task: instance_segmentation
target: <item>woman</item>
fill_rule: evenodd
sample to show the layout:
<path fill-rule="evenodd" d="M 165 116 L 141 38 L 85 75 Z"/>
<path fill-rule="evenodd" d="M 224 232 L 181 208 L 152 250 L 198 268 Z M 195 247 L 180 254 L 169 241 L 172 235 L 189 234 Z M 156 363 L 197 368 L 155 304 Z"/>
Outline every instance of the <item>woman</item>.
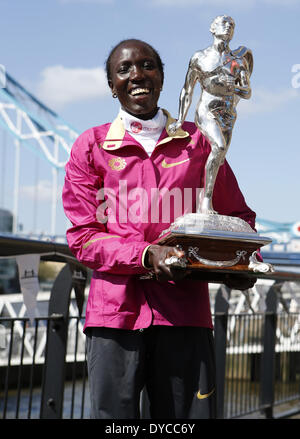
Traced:
<path fill-rule="evenodd" d="M 75 141 L 67 167 L 63 198 L 65 213 L 74 225 L 67 232 L 68 245 L 80 262 L 94 269 L 86 311 L 85 332 L 87 336 L 88 367 L 91 397 L 91 418 L 139 418 L 140 391 L 146 386 L 149 398 L 151 418 L 211 418 L 215 416 L 215 370 L 211 315 L 207 283 L 189 280 L 185 269 L 172 270 L 164 261 L 169 256 L 184 257 L 184 253 L 175 248 L 153 244 L 163 230 L 167 229 L 178 213 L 178 208 L 188 206 L 187 210 L 195 210 L 197 191 L 203 181 L 204 165 L 210 150 L 209 144 L 192 123 L 185 122 L 175 136 L 168 133 L 168 126 L 174 121 L 167 112 L 157 106 L 164 79 L 163 65 L 158 54 L 151 46 L 139 40 L 124 40 L 111 51 L 106 64 L 108 82 L 114 98 L 118 98 L 121 106 L 120 113 L 114 122 L 89 129 Z M 225 162 L 221 169 L 215 186 L 214 205 L 221 214 L 239 216 L 254 226 L 255 214 L 247 207 L 229 165 Z M 155 273 L 155 279 L 144 279 L 149 270 Z M 246 288 L 251 285 L 247 282 L 240 288 Z"/>

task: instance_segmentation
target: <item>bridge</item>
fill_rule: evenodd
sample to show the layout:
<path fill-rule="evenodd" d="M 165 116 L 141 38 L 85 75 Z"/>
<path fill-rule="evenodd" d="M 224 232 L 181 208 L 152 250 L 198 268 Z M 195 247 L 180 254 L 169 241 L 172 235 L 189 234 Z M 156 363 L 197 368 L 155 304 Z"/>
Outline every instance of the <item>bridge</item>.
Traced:
<path fill-rule="evenodd" d="M 23 221 L 27 233 L 35 233 L 39 230 L 47 230 L 47 233 L 53 236 L 57 235 L 57 206 L 61 188 L 59 184 L 62 180 L 65 164 L 68 158 L 72 144 L 79 134 L 57 114 L 36 98 L 6 72 L 6 79 L 5 88 L 0 88 L 0 124 L 2 128 L 1 138 L 2 137 L 0 153 L 1 157 L 1 190 L 0 207 L 5 208 L 13 214 L 12 232 L 16 234 L 24 228 Z M 38 224 L 36 220 L 38 213 L 38 201 L 41 197 L 43 188 L 47 193 L 47 214 L 51 219 L 49 224 Z M 26 197 L 27 211 L 32 207 L 31 224 L 29 218 L 25 218 L 25 212 L 20 210 L 20 195 Z M 33 203 L 28 205 L 29 198 Z"/>

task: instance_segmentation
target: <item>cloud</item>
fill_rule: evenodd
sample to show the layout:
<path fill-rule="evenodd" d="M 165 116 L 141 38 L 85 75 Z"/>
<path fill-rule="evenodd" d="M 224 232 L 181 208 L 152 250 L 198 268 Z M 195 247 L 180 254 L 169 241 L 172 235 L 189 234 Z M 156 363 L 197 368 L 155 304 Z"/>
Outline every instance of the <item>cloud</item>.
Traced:
<path fill-rule="evenodd" d="M 36 93 L 40 99 L 53 108 L 61 108 L 66 105 L 75 102 L 91 99 L 97 99 L 109 94 L 109 89 L 106 78 L 105 72 L 103 68 L 92 68 L 88 69 L 80 68 L 69 68 L 59 65 L 46 67 L 40 74 L 41 78 L 36 87 Z"/>
<path fill-rule="evenodd" d="M 281 108 L 285 105 L 296 99 L 299 99 L 299 92 L 294 89 L 287 89 L 279 91 L 273 90 L 272 91 L 262 88 L 256 88 L 253 92 L 250 100 L 240 100 L 237 108 L 238 114 L 245 115 L 276 111 L 279 108 Z"/>
<path fill-rule="evenodd" d="M 36 201 L 41 202 L 50 202 L 52 199 L 52 182 L 48 180 L 40 180 L 36 186 L 32 185 L 22 185 L 20 188 L 20 197 L 26 200 L 32 200 L 36 199 Z M 61 198 L 62 187 L 58 187 L 57 194 L 57 200 Z"/>

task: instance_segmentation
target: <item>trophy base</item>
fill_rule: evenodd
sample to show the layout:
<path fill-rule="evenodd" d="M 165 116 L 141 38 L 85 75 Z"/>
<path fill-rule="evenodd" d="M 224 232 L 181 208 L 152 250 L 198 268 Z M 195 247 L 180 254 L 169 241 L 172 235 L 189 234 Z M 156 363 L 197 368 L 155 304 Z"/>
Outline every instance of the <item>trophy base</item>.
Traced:
<path fill-rule="evenodd" d="M 272 240 L 266 237 L 262 237 L 251 228 L 249 224 L 239 218 L 213 214 L 190 213 L 176 219 L 169 229 L 163 232 L 155 243 L 161 245 L 177 246 L 184 250 L 186 255 L 185 265 L 189 270 L 206 271 L 213 270 L 214 274 L 219 271 L 224 273 L 239 272 L 258 272 L 265 273 L 274 271 L 271 265 L 259 261 L 256 256 L 259 249 L 263 246 L 269 244 Z M 168 263 L 174 267 L 180 266 L 180 260 L 173 256 Z"/>

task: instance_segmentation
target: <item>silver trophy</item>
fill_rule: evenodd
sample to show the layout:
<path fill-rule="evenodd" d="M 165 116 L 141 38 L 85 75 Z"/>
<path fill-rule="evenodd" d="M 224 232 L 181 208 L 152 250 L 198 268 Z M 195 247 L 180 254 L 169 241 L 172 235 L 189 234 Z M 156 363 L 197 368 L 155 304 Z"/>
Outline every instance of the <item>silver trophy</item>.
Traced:
<path fill-rule="evenodd" d="M 213 35 L 213 44 L 205 49 L 197 51 L 191 58 L 186 76 L 185 82 L 180 95 L 178 120 L 169 126 L 169 131 L 173 134 L 181 128 L 191 104 L 194 88 L 197 82 L 201 85 L 201 95 L 196 109 L 195 120 L 196 126 L 210 142 L 211 150 L 205 166 L 205 177 L 204 188 L 200 197 L 196 213 L 191 213 L 178 218 L 163 235 L 159 242 L 163 244 L 176 244 L 186 242 L 185 250 L 189 261 L 194 266 L 200 268 L 204 267 L 225 268 L 242 266 L 242 269 L 264 272 L 268 272 L 273 270 L 272 266 L 259 262 L 256 257 L 256 250 L 272 241 L 268 238 L 259 236 L 246 222 L 239 218 L 220 215 L 213 209 L 212 199 L 216 178 L 220 167 L 223 163 L 231 141 L 232 132 L 237 116 L 236 108 L 240 98 L 247 99 L 251 97 L 250 77 L 253 69 L 253 58 L 251 50 L 243 46 L 238 47 L 235 51 L 230 49 L 229 44 L 233 36 L 235 24 L 231 17 L 223 15 L 215 18 L 211 25 L 210 30 Z M 174 257 L 169 262 L 171 266 L 182 265 L 182 261 L 175 261 Z M 216 259 L 216 255 L 223 255 L 223 259 Z M 228 249 L 224 253 L 224 246 Z M 234 246 L 228 245 L 230 241 Z"/>

